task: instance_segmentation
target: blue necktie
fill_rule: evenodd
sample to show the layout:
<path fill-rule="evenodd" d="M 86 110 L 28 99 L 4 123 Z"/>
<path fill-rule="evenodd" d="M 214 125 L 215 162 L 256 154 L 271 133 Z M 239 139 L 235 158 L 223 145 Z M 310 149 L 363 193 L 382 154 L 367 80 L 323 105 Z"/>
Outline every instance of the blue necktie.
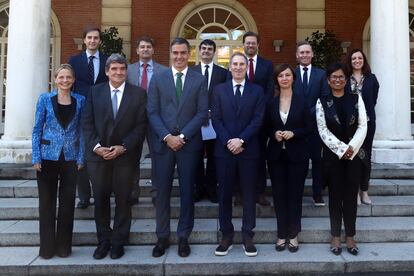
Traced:
<path fill-rule="evenodd" d="M 308 82 L 308 69 L 309 68 L 305 67 L 302 69 L 304 70 L 302 82 L 303 86 L 303 90 L 305 93 L 306 94 L 307 94 Z"/>
<path fill-rule="evenodd" d="M 116 118 L 117 113 L 118 109 L 118 105 L 117 92 L 119 92 L 119 90 L 117 89 L 115 89 L 113 90 L 114 94 L 111 99 L 112 103 L 113 117 Z"/>

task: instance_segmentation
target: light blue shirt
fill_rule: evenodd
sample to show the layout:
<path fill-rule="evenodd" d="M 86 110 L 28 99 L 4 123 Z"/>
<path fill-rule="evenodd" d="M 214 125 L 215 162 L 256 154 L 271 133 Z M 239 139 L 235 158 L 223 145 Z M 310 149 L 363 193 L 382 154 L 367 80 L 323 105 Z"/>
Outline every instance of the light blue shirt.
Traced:
<path fill-rule="evenodd" d="M 94 55 L 92 56 L 96 57 L 93 59 L 94 71 L 94 83 L 96 82 L 99 72 L 100 63 L 99 58 L 99 51 L 96 51 Z M 89 58 L 91 55 L 86 49 L 87 63 L 89 63 Z"/>

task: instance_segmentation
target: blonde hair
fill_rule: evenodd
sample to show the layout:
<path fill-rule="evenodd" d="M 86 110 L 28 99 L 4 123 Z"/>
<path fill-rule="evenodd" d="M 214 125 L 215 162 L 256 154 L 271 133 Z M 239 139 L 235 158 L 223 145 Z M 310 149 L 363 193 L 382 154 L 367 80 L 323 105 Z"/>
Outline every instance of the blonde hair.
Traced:
<path fill-rule="evenodd" d="M 55 69 L 54 74 L 54 78 L 56 78 L 60 71 L 65 70 L 63 69 L 70 71 L 74 79 L 75 77 L 75 73 L 72 66 L 69 64 L 62 64 L 60 65 Z"/>

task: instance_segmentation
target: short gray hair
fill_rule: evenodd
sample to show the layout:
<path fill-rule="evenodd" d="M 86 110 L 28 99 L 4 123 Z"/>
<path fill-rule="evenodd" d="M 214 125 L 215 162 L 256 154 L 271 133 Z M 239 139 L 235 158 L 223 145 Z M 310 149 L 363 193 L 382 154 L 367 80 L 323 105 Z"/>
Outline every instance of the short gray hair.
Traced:
<path fill-rule="evenodd" d="M 125 64 L 125 65 L 127 69 L 127 65 L 128 66 L 126 58 L 123 55 L 117 53 L 111 54 L 108 58 L 105 65 L 105 72 L 108 72 L 111 64 L 114 63 Z"/>
<path fill-rule="evenodd" d="M 230 64 L 231 66 L 234 57 L 237 56 L 241 56 L 245 59 L 246 65 L 248 64 L 248 60 L 245 54 L 241 52 L 235 52 L 231 55 L 230 60 Z"/>

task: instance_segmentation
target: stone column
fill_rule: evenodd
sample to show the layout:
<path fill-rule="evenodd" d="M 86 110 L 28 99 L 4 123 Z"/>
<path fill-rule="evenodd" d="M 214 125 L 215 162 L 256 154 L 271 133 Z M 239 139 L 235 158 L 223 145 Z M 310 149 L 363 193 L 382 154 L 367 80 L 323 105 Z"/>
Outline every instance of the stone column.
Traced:
<path fill-rule="evenodd" d="M 411 133 L 410 106 L 410 60 L 409 39 L 408 0 L 371 0 L 371 63 L 373 72 L 376 74 L 380 84 L 380 89 L 376 111 L 377 115 L 376 122 L 377 127 L 374 144 L 373 161 L 377 163 L 414 163 L 414 144 Z"/>
<path fill-rule="evenodd" d="M 0 142 L 0 163 L 31 163 L 31 135 L 34 119 L 35 106 L 39 94 L 48 90 L 49 74 L 51 0 L 10 0 L 10 10 L 8 44 L 7 83 L 5 124 L 4 134 Z"/>

